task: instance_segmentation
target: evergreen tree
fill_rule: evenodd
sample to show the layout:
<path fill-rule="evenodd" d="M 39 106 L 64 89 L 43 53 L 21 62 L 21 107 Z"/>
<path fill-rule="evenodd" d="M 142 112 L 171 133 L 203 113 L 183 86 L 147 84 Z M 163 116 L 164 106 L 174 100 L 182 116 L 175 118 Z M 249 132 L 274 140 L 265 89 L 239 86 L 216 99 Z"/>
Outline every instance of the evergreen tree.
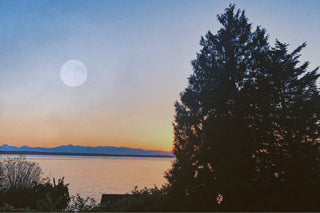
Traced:
<path fill-rule="evenodd" d="M 314 187 L 318 185 L 319 167 L 319 92 L 315 83 L 318 77 L 316 69 L 311 72 L 307 72 L 308 62 L 298 66 L 299 53 L 305 45 L 305 43 L 289 54 L 287 50 L 287 45 L 277 41 L 275 48 L 270 48 L 265 34 L 265 30 L 258 26 L 253 32 L 244 12 L 239 10 L 235 11 L 235 5 L 230 5 L 222 15 L 218 15 L 218 19 L 222 26 L 215 36 L 209 31 L 205 37 L 200 42 L 202 48 L 196 59 L 192 63 L 194 72 L 189 78 L 189 86 L 180 94 L 181 100 L 175 104 L 176 112 L 174 126 L 174 153 L 176 157 L 173 167 L 167 174 L 171 194 L 179 198 L 181 203 L 197 210 L 217 210 L 218 204 L 212 201 L 223 196 L 223 203 L 218 207 L 224 210 L 265 210 L 263 202 L 267 199 L 272 200 L 269 196 L 279 183 L 282 187 L 273 201 L 281 197 L 285 191 L 290 192 L 292 196 L 291 201 L 297 201 L 302 197 L 297 195 L 307 187 L 291 190 L 297 183 Z M 275 210 L 280 210 L 283 203 L 274 203 Z M 261 202 L 254 206 L 254 200 L 259 198 Z M 269 190 L 270 194 L 264 193 L 260 190 Z"/>
<path fill-rule="evenodd" d="M 243 117 L 247 109 L 243 100 L 242 90 L 248 78 L 248 72 L 254 68 L 251 64 L 259 60 L 259 56 L 268 49 L 268 45 L 264 30 L 259 27 L 253 32 L 244 12 L 239 10 L 235 11 L 235 5 L 230 5 L 222 15 L 218 15 L 218 19 L 223 27 L 214 35 L 209 31 L 205 37 L 201 39 L 200 44 L 203 48 L 192 63 L 194 72 L 189 79 L 189 85 L 181 95 L 181 102 L 175 103 L 176 113 L 174 127 L 175 138 L 174 145 L 174 153 L 177 157 L 172 170 L 168 172 L 167 177 L 170 183 L 172 193 L 176 194 L 183 199 L 187 198 L 196 199 L 201 195 L 200 201 L 209 209 L 214 207 L 214 201 L 219 193 L 226 194 L 231 185 L 234 192 L 234 186 L 244 186 L 243 180 L 247 181 L 247 177 L 252 166 L 250 155 L 254 149 L 245 139 L 248 137 L 247 122 Z"/>

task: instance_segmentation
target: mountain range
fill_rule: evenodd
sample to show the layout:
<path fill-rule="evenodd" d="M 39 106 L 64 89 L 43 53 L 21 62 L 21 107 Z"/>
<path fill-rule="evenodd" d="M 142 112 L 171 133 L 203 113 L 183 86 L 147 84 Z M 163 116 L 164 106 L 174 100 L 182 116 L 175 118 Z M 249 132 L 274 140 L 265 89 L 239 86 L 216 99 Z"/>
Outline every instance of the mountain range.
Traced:
<path fill-rule="evenodd" d="M 148 156 L 174 157 L 173 153 L 163 151 L 151 150 L 137 149 L 125 147 L 100 146 L 93 147 L 91 146 L 84 146 L 64 145 L 52 148 L 37 147 L 21 146 L 22 147 L 10 146 L 6 144 L 0 146 L 0 152 L 5 153 L 18 153 L 29 154 L 27 153 L 35 154 L 39 153 L 40 154 L 44 153 L 48 154 L 52 153 L 53 154 L 67 154 L 78 155 L 76 154 L 83 155 L 102 155 L 123 156 Z"/>

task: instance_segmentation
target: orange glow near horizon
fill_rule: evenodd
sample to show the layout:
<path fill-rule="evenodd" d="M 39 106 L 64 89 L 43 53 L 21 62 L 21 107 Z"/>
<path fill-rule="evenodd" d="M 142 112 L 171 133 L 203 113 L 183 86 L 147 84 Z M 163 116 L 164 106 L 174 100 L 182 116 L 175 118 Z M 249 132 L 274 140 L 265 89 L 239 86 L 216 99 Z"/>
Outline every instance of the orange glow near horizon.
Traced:
<path fill-rule="evenodd" d="M 120 147 L 139 148 L 149 150 L 158 150 L 171 152 L 173 137 L 171 121 L 173 116 L 166 115 L 166 110 L 162 107 L 152 107 L 133 110 L 120 111 L 114 110 L 112 112 L 102 111 L 90 112 L 86 111 L 82 112 L 64 113 L 49 116 L 45 116 L 39 111 L 35 114 L 24 112 L 24 115 L 7 113 L 0 121 L 1 128 L 0 133 L 0 144 L 6 144 L 20 147 L 24 145 L 35 147 L 54 147 L 64 145 L 99 146 L 111 146 Z"/>

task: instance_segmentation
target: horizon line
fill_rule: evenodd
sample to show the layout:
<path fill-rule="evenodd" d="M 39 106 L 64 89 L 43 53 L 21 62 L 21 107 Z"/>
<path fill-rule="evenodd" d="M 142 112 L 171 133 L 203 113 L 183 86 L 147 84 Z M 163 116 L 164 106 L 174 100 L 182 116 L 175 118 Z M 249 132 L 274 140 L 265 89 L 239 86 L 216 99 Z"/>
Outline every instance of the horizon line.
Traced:
<path fill-rule="evenodd" d="M 73 146 L 77 147 L 75 146 L 82 147 L 108 147 L 121 148 L 138 149 L 148 151 L 158 151 L 165 152 L 173 154 L 172 151 L 163 150 L 155 149 L 150 149 L 138 148 L 122 146 L 110 146 L 106 145 L 104 146 L 100 145 L 96 146 L 84 145 L 80 145 L 68 144 L 55 146 L 49 147 L 36 146 L 22 145 L 20 146 L 10 145 L 6 143 L 5 143 L 1 145 L 0 146 L 0 147 L 5 145 L 9 146 L 13 146 L 19 148 L 24 147 L 22 146 L 26 146 L 32 148 L 55 148 L 63 146 Z"/>

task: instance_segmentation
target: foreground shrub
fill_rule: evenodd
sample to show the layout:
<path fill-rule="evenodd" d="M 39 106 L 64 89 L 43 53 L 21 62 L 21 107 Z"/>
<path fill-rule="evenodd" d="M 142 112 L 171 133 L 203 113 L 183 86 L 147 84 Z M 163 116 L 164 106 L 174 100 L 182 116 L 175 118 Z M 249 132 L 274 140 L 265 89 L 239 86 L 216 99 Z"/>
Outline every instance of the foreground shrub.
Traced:
<path fill-rule="evenodd" d="M 77 193 L 76 196 L 71 196 L 71 199 L 67 209 L 67 211 L 78 212 L 85 212 L 94 211 L 98 210 L 98 206 L 95 199 L 90 197 L 88 197 L 85 199 L 81 197 L 79 193 Z"/>
<path fill-rule="evenodd" d="M 68 184 L 64 184 L 64 178 L 58 180 L 57 184 L 53 178 L 53 184 L 49 180 L 45 183 L 39 184 L 35 184 L 31 187 L 11 187 L 4 190 L 0 191 L 0 202 L 1 200 L 0 206 L 7 208 L 9 205 L 17 209 L 20 208 L 30 208 L 31 210 L 48 211 L 64 211 L 67 207 L 68 203 L 70 199 L 68 189 Z"/>
<path fill-rule="evenodd" d="M 64 183 L 64 178 L 60 179 L 56 182 L 54 178 L 52 182 L 47 178 L 41 178 L 42 170 L 37 162 L 27 160 L 24 156 L 12 158 L 8 157 L 0 160 L 0 211 L 64 211 L 67 207 L 70 200 L 68 185 Z"/>

